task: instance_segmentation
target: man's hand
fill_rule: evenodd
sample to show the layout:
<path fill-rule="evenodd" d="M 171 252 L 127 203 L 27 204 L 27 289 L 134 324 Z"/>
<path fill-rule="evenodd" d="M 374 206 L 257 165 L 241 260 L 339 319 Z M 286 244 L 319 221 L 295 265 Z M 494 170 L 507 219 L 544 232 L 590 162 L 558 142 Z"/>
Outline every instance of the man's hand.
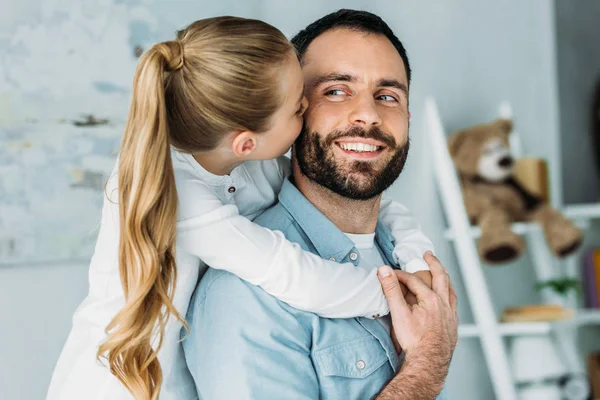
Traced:
<path fill-rule="evenodd" d="M 445 270 L 435 256 L 428 252 L 424 257 L 430 267 L 432 276 L 432 288 L 428 287 L 421 279 L 414 275 L 403 271 L 395 271 L 385 266 L 379 269 L 380 280 L 389 305 L 396 340 L 406 353 L 405 361 L 400 372 L 384 389 L 378 398 L 382 399 L 389 398 L 434 398 L 441 391 L 458 338 L 458 319 L 456 309 L 457 300 L 453 287 Z M 400 288 L 401 282 L 416 296 L 417 302 L 413 307 L 408 305 Z"/>
<path fill-rule="evenodd" d="M 402 292 L 407 303 L 410 306 L 416 305 L 418 302 L 416 296 L 410 291 L 402 284 L 400 284 Z M 432 283 L 432 275 L 430 271 L 416 271 L 412 274 L 418 277 L 431 289 Z M 393 326 L 391 328 L 391 335 L 394 346 L 397 353 L 400 354 L 402 350 L 402 348 L 398 342 Z"/>

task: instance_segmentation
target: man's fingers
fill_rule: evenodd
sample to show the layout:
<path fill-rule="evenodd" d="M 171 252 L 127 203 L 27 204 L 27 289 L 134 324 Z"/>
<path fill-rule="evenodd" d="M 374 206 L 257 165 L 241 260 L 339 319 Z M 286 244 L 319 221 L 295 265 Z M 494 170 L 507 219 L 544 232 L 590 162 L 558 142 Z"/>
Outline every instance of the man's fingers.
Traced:
<path fill-rule="evenodd" d="M 430 268 L 432 276 L 432 288 L 442 299 L 446 304 L 449 304 L 449 286 L 450 282 L 449 277 L 445 269 L 436 257 L 429 251 L 425 253 L 424 258 Z"/>
<path fill-rule="evenodd" d="M 449 281 L 449 289 L 450 305 L 452 310 L 455 311 L 457 310 L 457 298 L 455 290 L 451 281 Z"/>
<path fill-rule="evenodd" d="M 404 295 L 401 289 L 400 284 L 393 270 L 388 265 L 384 265 L 378 268 L 377 274 L 390 309 L 390 315 L 392 316 L 396 315 L 397 317 L 404 318 L 406 314 L 410 312 L 410 310 L 404 298 Z"/>

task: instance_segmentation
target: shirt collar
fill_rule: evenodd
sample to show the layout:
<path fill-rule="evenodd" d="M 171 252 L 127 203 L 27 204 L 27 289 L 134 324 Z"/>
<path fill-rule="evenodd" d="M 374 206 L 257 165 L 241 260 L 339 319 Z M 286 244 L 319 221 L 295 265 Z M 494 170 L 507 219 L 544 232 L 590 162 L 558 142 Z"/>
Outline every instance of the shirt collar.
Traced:
<path fill-rule="evenodd" d="M 290 214 L 295 221 L 302 229 L 315 248 L 318 255 L 322 258 L 341 262 L 347 258 L 348 254 L 355 249 L 355 244 L 334 224 L 313 205 L 291 182 L 287 177 L 286 177 L 279 195 L 279 202 Z M 376 242 L 384 253 L 388 260 L 393 260 L 392 254 L 393 248 L 393 238 L 388 230 L 378 221 L 376 229 Z M 359 260 L 349 260 L 358 266 Z"/>
<path fill-rule="evenodd" d="M 229 175 L 216 175 L 208 171 L 200 165 L 200 163 L 196 160 L 192 154 L 182 152 L 172 147 L 171 150 L 172 157 L 177 157 L 180 161 L 189 164 L 197 176 L 201 178 L 204 183 L 210 186 L 222 187 L 227 189 L 231 186 L 235 186 L 238 190 L 245 187 L 245 181 L 248 180 L 244 164 L 242 164 L 233 169 Z"/>

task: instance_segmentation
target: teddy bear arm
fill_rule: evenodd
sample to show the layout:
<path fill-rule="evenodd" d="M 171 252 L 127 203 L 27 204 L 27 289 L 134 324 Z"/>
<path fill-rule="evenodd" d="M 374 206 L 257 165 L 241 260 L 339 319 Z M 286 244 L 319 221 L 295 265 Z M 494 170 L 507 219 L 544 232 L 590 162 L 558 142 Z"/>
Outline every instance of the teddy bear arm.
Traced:
<path fill-rule="evenodd" d="M 465 206 L 469 220 L 473 223 L 479 221 L 482 214 L 485 210 L 491 208 L 493 204 L 492 199 L 477 191 L 473 188 L 468 186 L 463 188 L 463 194 Z"/>
<path fill-rule="evenodd" d="M 579 248 L 583 240 L 583 232 L 571 221 L 558 211 L 547 204 L 541 204 L 527 216 L 530 221 L 538 222 L 542 227 L 547 241 L 551 251 L 558 257 L 563 257 L 571 254 Z"/>

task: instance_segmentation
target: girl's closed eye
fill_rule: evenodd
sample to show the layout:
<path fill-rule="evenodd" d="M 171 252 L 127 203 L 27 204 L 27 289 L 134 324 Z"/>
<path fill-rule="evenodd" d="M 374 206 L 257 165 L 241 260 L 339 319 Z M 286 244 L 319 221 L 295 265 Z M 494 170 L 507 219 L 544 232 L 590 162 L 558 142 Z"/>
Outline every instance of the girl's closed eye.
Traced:
<path fill-rule="evenodd" d="M 305 107 L 304 101 L 300 106 L 296 113 L 297 115 L 302 116 L 306 110 L 306 105 Z"/>
<path fill-rule="evenodd" d="M 296 112 L 296 116 L 301 117 L 303 117 L 304 113 L 307 111 L 309 103 L 306 97 L 304 95 Z"/>

